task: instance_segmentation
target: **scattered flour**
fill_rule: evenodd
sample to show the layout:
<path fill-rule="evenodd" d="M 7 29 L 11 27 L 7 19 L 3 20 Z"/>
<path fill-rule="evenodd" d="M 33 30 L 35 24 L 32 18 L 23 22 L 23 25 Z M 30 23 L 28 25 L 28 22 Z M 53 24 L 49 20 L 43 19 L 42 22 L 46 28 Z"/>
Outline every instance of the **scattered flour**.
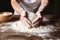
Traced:
<path fill-rule="evenodd" d="M 26 24 L 25 25 L 21 23 L 23 22 L 19 21 L 16 21 L 18 22 L 13 23 L 11 29 L 18 33 L 20 32 L 21 33 L 28 33 L 30 34 L 26 36 L 29 36 L 34 35 L 42 37 L 44 37 L 49 36 L 47 37 L 52 36 L 48 33 L 52 32 L 56 31 L 56 30 L 53 25 L 42 26 L 35 28 L 30 28 L 32 29 L 28 28 L 30 26 Z"/>
<path fill-rule="evenodd" d="M 13 23 L 12 22 L 12 27 L 10 28 L 16 32 L 20 32 L 29 33 L 35 33 L 39 35 L 37 36 L 43 36 L 48 35 L 49 32 L 53 32 L 56 31 L 53 25 L 39 26 L 41 27 L 34 28 L 36 27 L 32 28 L 28 28 L 30 27 L 28 23 L 26 22 L 27 23 L 22 23 L 20 19 L 19 21 L 17 21 Z M 32 21 L 35 17 L 36 19 L 35 14 L 31 13 L 30 14 L 29 12 L 29 17 Z M 46 34 L 45 35 L 45 33 L 46 33 Z"/>
<path fill-rule="evenodd" d="M 55 30 L 53 25 L 42 26 L 35 28 L 36 27 L 32 28 L 27 28 L 30 26 L 26 24 L 22 24 L 22 22 L 20 21 L 18 21 L 12 24 L 13 27 L 11 28 L 17 32 L 21 32 L 34 33 L 43 33 L 56 31 L 57 30 Z"/>
<path fill-rule="evenodd" d="M 45 37 L 49 37 L 52 36 L 48 33 L 52 32 L 56 31 L 56 30 L 53 25 L 42 26 L 35 28 L 30 28 L 32 29 L 28 28 L 30 26 L 26 24 L 25 25 L 21 23 L 23 22 L 19 21 L 16 21 L 18 22 L 13 23 L 11 27 L 12 30 L 18 33 L 29 33 L 29 35 L 25 35 L 29 37 L 30 36 L 34 35 L 39 36 L 44 38 Z"/>

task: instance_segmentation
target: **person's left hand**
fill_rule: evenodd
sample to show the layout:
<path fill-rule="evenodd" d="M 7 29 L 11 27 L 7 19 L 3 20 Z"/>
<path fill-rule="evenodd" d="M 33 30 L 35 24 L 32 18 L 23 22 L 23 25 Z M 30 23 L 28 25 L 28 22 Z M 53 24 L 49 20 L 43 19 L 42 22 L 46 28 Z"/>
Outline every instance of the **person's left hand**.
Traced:
<path fill-rule="evenodd" d="M 32 28 L 32 21 L 28 18 L 28 14 L 25 10 L 24 13 L 23 11 L 20 17 L 21 22 L 23 23 L 27 23 L 31 26 L 28 28 Z"/>
<path fill-rule="evenodd" d="M 39 26 L 42 19 L 41 13 L 40 12 L 36 12 L 36 16 L 37 16 L 32 22 L 32 26 L 35 27 Z"/>
<path fill-rule="evenodd" d="M 38 19 L 39 21 L 42 17 L 40 12 L 36 12 L 36 14 L 37 18 L 33 20 L 32 24 L 33 22 L 33 24 L 37 22 L 38 22 Z"/>

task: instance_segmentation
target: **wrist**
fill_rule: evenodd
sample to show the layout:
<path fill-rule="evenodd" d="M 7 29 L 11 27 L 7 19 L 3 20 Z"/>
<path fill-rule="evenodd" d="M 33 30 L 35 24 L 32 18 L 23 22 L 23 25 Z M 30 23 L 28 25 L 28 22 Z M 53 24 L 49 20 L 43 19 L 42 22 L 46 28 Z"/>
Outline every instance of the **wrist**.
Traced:
<path fill-rule="evenodd" d="M 41 17 L 40 18 L 42 17 L 40 12 L 39 11 L 36 13 L 37 17 Z"/>
<path fill-rule="evenodd" d="M 21 16 L 25 16 L 25 12 L 27 11 L 22 11 L 21 14 Z"/>

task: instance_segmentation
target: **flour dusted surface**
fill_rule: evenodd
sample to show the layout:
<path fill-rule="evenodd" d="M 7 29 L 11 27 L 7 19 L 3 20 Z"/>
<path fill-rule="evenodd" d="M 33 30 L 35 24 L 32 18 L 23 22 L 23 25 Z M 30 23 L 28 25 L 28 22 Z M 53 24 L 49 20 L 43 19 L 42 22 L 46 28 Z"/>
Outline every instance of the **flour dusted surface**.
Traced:
<path fill-rule="evenodd" d="M 35 27 L 33 28 L 28 28 L 30 27 L 28 23 L 26 22 L 27 23 L 22 23 L 21 20 L 17 21 L 11 25 L 14 26 L 11 28 L 17 32 L 21 32 L 34 33 L 42 33 L 47 32 L 51 32 L 55 31 L 54 28 L 54 26 L 52 25 L 40 26 L 36 28 Z M 36 19 L 36 15 L 33 13 L 29 13 L 28 15 L 30 20 L 32 21 L 35 17 Z"/>

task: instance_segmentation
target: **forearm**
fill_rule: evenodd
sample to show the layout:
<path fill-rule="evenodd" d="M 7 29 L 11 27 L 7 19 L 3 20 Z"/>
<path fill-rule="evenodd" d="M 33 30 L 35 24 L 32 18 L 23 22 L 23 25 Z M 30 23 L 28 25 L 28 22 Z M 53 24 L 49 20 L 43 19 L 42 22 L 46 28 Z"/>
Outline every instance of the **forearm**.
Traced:
<path fill-rule="evenodd" d="M 20 14 L 23 10 L 20 6 L 16 0 L 11 0 L 11 4 L 14 10 Z"/>
<path fill-rule="evenodd" d="M 37 12 L 42 12 L 45 7 L 47 6 L 48 2 L 48 0 L 41 0 L 41 4 Z"/>

